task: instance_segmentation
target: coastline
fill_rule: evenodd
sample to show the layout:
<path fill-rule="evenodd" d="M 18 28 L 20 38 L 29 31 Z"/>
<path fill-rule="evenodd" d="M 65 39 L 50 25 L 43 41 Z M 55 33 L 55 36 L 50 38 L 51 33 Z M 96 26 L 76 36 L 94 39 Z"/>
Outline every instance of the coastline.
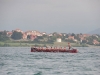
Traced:
<path fill-rule="evenodd" d="M 53 44 L 45 43 L 30 43 L 16 42 L 0 42 L 0 47 L 33 47 L 31 46 L 40 47 L 68 47 L 68 44 L 65 42 L 59 42 L 61 43 L 54 42 Z M 71 42 L 71 46 L 74 47 L 93 47 L 91 48 L 96 47 L 100 48 L 100 46 L 92 45 L 86 44 L 72 43 Z"/>
<path fill-rule="evenodd" d="M 1 45 L 0 43 L 0 47 L 33 47 L 31 46 L 40 47 L 69 47 L 66 45 L 67 46 L 63 45 L 59 45 L 49 44 L 30 44 L 32 45 L 27 44 L 17 45 L 19 44 L 14 45 L 16 44 L 11 45 L 13 44 L 9 45 L 11 44 L 7 44 Z M 72 45 L 72 47 L 85 47 L 96 48 L 100 48 L 100 46 L 89 45 L 83 46 L 85 45 Z"/>

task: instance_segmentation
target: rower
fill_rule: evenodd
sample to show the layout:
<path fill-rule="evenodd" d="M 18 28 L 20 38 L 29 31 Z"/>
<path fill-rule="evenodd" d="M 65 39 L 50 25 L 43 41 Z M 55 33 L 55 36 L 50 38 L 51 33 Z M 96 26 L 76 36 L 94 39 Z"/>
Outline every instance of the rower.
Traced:
<path fill-rule="evenodd" d="M 66 50 L 66 47 L 64 47 L 64 50 Z"/>
<path fill-rule="evenodd" d="M 68 43 L 69 51 L 71 48 L 71 46 L 69 41 Z"/>

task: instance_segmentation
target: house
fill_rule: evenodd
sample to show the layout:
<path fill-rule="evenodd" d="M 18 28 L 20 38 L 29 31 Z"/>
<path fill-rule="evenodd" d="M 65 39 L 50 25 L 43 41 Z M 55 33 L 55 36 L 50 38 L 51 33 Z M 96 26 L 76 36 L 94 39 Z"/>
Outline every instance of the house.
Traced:
<path fill-rule="evenodd" d="M 37 36 L 31 35 L 30 36 L 31 41 L 33 41 L 36 37 Z"/>
<path fill-rule="evenodd" d="M 5 31 L 0 31 L 0 32 L 4 32 Z"/>
<path fill-rule="evenodd" d="M 69 36 L 68 39 L 74 40 L 74 36 Z"/>
<path fill-rule="evenodd" d="M 28 32 L 24 32 L 28 35 L 32 35 L 37 36 L 41 36 L 41 33 L 38 31 L 26 31 Z"/>
<path fill-rule="evenodd" d="M 13 32 L 7 32 L 7 36 L 10 37 L 11 37 L 12 33 Z"/>
<path fill-rule="evenodd" d="M 77 42 L 79 40 L 75 39 L 73 41 Z"/>
<path fill-rule="evenodd" d="M 93 44 L 96 45 L 96 44 L 100 44 L 100 42 L 96 41 L 98 40 L 93 40 Z"/>
<path fill-rule="evenodd" d="M 57 38 L 57 42 L 61 42 L 62 41 L 61 38 Z"/>
<path fill-rule="evenodd" d="M 19 32 L 23 33 L 23 31 L 19 29 L 18 29 L 13 30 Z"/>
<path fill-rule="evenodd" d="M 83 37 L 89 37 L 91 35 L 87 34 L 82 34 Z"/>
<path fill-rule="evenodd" d="M 51 33 L 47 36 L 53 36 L 53 34 Z"/>
<path fill-rule="evenodd" d="M 97 38 L 99 37 L 95 34 L 92 36 L 95 36 Z"/>
<path fill-rule="evenodd" d="M 66 34 L 63 34 L 63 36 L 66 36 Z"/>
<path fill-rule="evenodd" d="M 41 33 L 44 35 L 46 35 L 46 32 Z"/>
<path fill-rule="evenodd" d="M 62 36 L 64 34 L 59 33 L 59 36 Z"/>
<path fill-rule="evenodd" d="M 27 34 L 23 33 L 23 34 L 22 38 L 25 39 L 27 39 Z"/>

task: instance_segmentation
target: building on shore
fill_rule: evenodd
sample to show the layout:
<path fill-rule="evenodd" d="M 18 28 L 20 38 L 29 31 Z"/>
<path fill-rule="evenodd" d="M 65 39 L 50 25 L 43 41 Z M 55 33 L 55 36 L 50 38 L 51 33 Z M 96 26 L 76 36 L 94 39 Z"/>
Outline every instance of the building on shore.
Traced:
<path fill-rule="evenodd" d="M 62 42 L 61 38 L 57 38 L 57 42 Z"/>

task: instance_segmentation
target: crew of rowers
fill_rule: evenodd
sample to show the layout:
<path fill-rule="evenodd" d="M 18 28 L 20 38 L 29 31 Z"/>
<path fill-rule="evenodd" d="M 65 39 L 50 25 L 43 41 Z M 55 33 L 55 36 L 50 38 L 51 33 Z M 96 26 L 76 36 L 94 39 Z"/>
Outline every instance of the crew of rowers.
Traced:
<path fill-rule="evenodd" d="M 45 47 L 47 48 L 41 47 L 34 47 L 30 48 L 33 49 L 44 50 L 66 50 L 66 47 Z M 68 48 L 70 51 L 71 47 L 70 43 L 68 43 L 68 44 Z"/>
<path fill-rule="evenodd" d="M 66 47 L 62 48 L 62 47 L 57 48 L 59 47 L 53 47 L 55 48 L 52 47 L 48 48 L 50 47 L 43 48 L 45 47 L 32 47 L 33 49 L 44 50 L 58 50 L 56 49 L 61 50 L 66 50 Z"/>

